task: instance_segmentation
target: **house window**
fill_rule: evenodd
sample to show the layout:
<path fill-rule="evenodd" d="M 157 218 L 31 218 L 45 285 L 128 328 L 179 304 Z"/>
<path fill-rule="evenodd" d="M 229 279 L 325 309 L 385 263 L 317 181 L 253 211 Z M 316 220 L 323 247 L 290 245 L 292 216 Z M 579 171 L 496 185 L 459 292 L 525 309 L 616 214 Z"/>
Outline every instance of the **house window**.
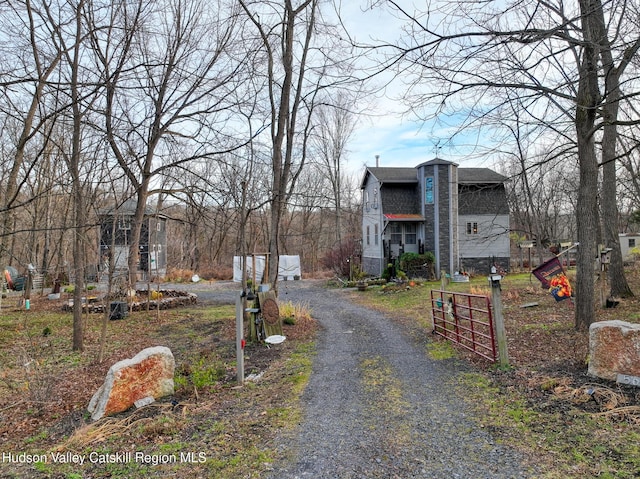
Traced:
<path fill-rule="evenodd" d="M 409 245 L 413 245 L 417 244 L 417 225 L 414 223 L 407 223 L 404 227 L 404 232 L 405 244 Z"/>
<path fill-rule="evenodd" d="M 390 235 L 390 240 L 391 244 L 401 244 L 403 235 L 402 234 L 402 227 L 401 223 L 392 223 L 389 225 Z"/>
<path fill-rule="evenodd" d="M 466 225 L 466 234 L 469 235 L 477 235 L 478 233 L 478 223 L 476 222 L 467 222 Z"/>
<path fill-rule="evenodd" d="M 628 239 L 628 247 L 630 248 L 634 248 L 636 246 L 636 242 L 635 238 L 632 238 Z"/>
<path fill-rule="evenodd" d="M 379 241 L 378 236 L 379 238 L 379 232 L 378 225 L 377 222 L 374 226 L 374 242 L 377 247 L 379 245 Z"/>
<path fill-rule="evenodd" d="M 425 204 L 433 204 L 434 202 L 434 193 L 433 184 L 434 178 L 432 177 L 426 177 L 425 180 Z"/>
<path fill-rule="evenodd" d="M 368 245 L 372 244 L 370 242 L 370 227 L 368 224 L 366 227 L 366 244 Z"/>
<path fill-rule="evenodd" d="M 126 218 L 124 218 L 118 220 L 118 229 L 121 230 L 131 230 L 131 226 L 130 219 Z"/>

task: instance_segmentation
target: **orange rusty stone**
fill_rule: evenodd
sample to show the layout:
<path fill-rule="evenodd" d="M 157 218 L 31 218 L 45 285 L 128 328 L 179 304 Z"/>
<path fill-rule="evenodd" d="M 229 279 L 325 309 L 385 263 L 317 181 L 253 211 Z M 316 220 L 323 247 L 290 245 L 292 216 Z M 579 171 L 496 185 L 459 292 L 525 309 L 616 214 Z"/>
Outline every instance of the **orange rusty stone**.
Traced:
<path fill-rule="evenodd" d="M 589 350 L 590 358 L 588 370 L 588 374 L 599 378 L 616 381 L 618 374 L 640 377 L 640 325 L 617 320 L 592 323 L 589 332 Z"/>
<path fill-rule="evenodd" d="M 92 414 L 92 419 L 96 420 L 106 415 L 112 415 L 126 410 L 133 406 L 136 401 L 149 397 L 157 399 L 174 393 L 174 377 L 175 363 L 174 358 L 169 348 L 159 346 L 145 349 L 132 358 L 120 361 L 110 368 L 104 383 L 91 400 L 88 409 Z"/>

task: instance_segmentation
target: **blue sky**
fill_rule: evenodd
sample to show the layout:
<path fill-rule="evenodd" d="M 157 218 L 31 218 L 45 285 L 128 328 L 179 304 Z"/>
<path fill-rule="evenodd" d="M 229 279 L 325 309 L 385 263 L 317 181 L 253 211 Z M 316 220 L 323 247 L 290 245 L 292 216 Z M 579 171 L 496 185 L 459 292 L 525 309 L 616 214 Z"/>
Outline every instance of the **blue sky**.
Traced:
<path fill-rule="evenodd" d="M 436 157 L 455 162 L 464 167 L 472 167 L 476 166 L 493 167 L 494 158 L 488 155 L 483 155 L 476 146 L 483 139 L 479 139 L 476 132 L 470 130 L 456 135 L 450 140 L 455 128 L 439 125 L 434 122 L 424 122 L 406 119 L 399 114 L 390 113 L 381 121 L 364 119 L 356 131 L 349 147 L 347 171 L 362 174 L 365 166 L 375 166 L 375 156 L 379 154 L 379 165 L 389 167 L 412 167 Z M 460 116 L 457 123 L 453 117 L 448 120 L 453 125 L 463 121 Z"/>
<path fill-rule="evenodd" d="M 487 138 L 478 138 L 477 132 L 467 131 L 463 134 L 458 134 L 451 140 L 453 134 L 464 121 L 464 115 L 455 115 L 440 121 L 433 120 L 426 122 L 420 121 L 402 114 L 406 107 L 397 100 L 402 96 L 403 87 L 399 82 L 389 84 L 385 89 L 388 96 L 379 98 L 371 109 L 375 116 L 368 118 L 362 118 L 348 147 L 349 153 L 346 168 L 348 172 L 360 175 L 364 173 L 364 166 L 375 166 L 375 156 L 380 155 L 380 166 L 399 166 L 412 167 L 436 157 L 455 162 L 467 167 L 478 166 L 492 167 L 493 160 L 485 155 L 480 157 L 476 148 L 474 156 L 474 147 Z M 376 40 L 394 41 L 401 33 L 402 22 L 379 8 L 362 10 L 363 1 L 342 4 L 344 23 L 356 40 L 366 43 Z M 404 2 L 407 8 L 414 3 L 410 0 Z"/>

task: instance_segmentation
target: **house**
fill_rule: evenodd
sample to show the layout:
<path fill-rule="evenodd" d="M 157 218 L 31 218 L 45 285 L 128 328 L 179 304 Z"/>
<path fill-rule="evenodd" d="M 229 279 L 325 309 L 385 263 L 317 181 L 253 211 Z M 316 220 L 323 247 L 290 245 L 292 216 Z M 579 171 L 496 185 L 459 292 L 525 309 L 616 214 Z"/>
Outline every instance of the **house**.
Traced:
<path fill-rule="evenodd" d="M 488 168 L 461 168 L 455 163 L 437 158 L 414 167 L 367 167 L 361 185 L 363 197 L 362 236 L 362 269 L 370 275 L 380 275 L 388 263 L 406 252 L 424 253 L 431 250 L 435 257 L 435 270 L 438 275 L 443 271 L 449 274 L 459 271 L 472 271 L 489 274 L 492 264 L 508 270 L 510 255 L 509 224 L 509 212 L 504 184 L 507 178 Z"/>
<path fill-rule="evenodd" d="M 113 255 L 115 273 L 125 273 L 128 269 L 128 264 L 131 230 L 136 206 L 135 201 L 129 200 L 114 210 L 108 209 L 100 212 L 100 258 L 99 268 L 102 273 L 108 271 L 110 254 Z M 155 212 L 151 208 L 147 208 L 143 220 L 139 245 L 140 257 L 137 274 L 139 279 L 147 279 L 149 275 L 163 278 L 166 274 L 167 264 L 167 216 Z"/>
<path fill-rule="evenodd" d="M 629 260 L 633 254 L 632 250 L 640 247 L 640 234 L 634 233 L 623 233 L 619 234 L 620 242 L 621 254 L 624 260 Z"/>

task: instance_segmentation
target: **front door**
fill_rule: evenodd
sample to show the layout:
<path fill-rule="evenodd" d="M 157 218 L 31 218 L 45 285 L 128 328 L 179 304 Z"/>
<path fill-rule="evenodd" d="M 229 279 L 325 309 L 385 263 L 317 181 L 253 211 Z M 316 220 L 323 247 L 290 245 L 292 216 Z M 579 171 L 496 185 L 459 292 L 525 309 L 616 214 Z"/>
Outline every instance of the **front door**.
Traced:
<path fill-rule="evenodd" d="M 390 236 L 390 247 L 392 258 L 398 258 L 402 253 L 406 252 L 419 253 L 419 247 L 417 239 L 417 230 L 418 224 L 415 222 L 391 222 L 388 228 Z"/>

